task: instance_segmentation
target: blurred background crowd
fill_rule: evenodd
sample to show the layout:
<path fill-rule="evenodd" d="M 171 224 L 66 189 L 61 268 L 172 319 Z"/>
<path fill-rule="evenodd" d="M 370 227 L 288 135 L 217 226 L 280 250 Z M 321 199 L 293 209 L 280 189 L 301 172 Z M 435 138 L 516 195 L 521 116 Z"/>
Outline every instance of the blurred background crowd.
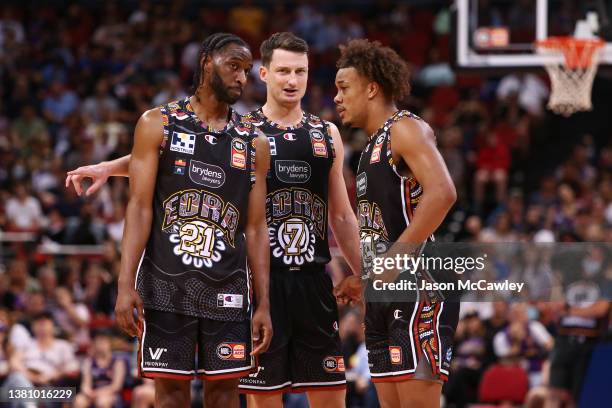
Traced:
<path fill-rule="evenodd" d="M 133 129 L 140 114 L 150 108 L 188 95 L 201 41 L 210 33 L 229 30 L 247 39 L 257 60 L 259 43 L 271 33 L 289 30 L 306 39 L 311 47 L 309 85 L 303 105 L 304 109 L 339 124 L 333 105 L 336 46 L 350 38 L 365 37 L 394 47 L 412 66 L 412 94 L 402 105 L 423 117 L 435 130 L 439 147 L 459 193 L 458 202 L 437 234 L 442 241 L 551 243 L 555 242 L 612 241 L 612 97 L 612 80 L 601 75 L 594 81 L 594 111 L 565 119 L 546 112 L 549 88 L 544 72 L 495 74 L 457 73 L 452 68 L 451 14 L 450 1 L 416 1 L 364 0 L 348 2 L 300 1 L 210 1 L 204 6 L 196 1 L 2 2 L 0 9 L 0 341 L 0 379 L 11 384 L 74 384 L 88 397 L 100 399 L 100 406 L 151 406 L 152 385 L 137 378 L 134 342 L 113 331 L 113 311 L 128 183 L 126 178 L 112 178 L 98 194 L 84 198 L 64 186 L 65 171 L 130 153 Z M 503 302 L 464 307 L 458 330 L 452 376 L 443 393 L 450 407 L 478 401 L 479 386 L 486 368 L 501 362 L 520 362 L 529 376 L 531 393 L 546 382 L 546 363 L 555 333 L 555 311 L 543 303 L 509 305 Z M 359 308 L 343 308 L 340 326 L 350 383 L 349 407 L 377 406 L 370 381 Z M 344 170 L 350 197 L 355 197 L 355 170 L 366 136 L 360 131 L 340 128 L 345 145 Z M 265 101 L 265 88 L 258 78 L 258 60 L 247 87 L 236 108 L 241 114 L 258 107 Z M 509 3 L 507 16 L 518 24 L 524 17 L 520 2 Z M 603 259 L 596 272 L 602 280 L 612 280 L 610 259 Z M 329 266 L 335 279 L 349 271 L 338 257 Z M 575 2 L 565 2 L 558 11 L 560 24 Z M 304 406 L 303 397 L 288 396 L 288 406 Z"/>

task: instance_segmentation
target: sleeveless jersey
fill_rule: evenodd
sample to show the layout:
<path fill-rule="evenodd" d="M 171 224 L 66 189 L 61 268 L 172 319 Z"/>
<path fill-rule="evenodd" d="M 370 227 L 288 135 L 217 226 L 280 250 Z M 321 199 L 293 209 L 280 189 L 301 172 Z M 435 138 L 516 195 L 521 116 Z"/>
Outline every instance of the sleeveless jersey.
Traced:
<path fill-rule="evenodd" d="M 242 123 L 233 111 L 226 127 L 221 131 L 210 131 L 195 114 L 188 98 L 161 106 L 164 136 L 161 147 L 153 201 L 153 218 L 151 231 L 139 268 L 136 286 L 146 308 L 225 321 L 241 321 L 248 317 L 251 295 L 245 236 L 244 232 L 247 217 L 248 195 L 254 179 L 254 127 Z"/>
<path fill-rule="evenodd" d="M 267 181 L 266 217 L 269 229 L 271 252 L 270 256 L 271 268 L 280 268 L 299 269 L 307 267 L 325 265 L 330 259 L 330 255 L 327 236 L 328 186 L 329 174 L 335 155 L 332 139 L 328 131 L 328 125 L 318 117 L 304 112 L 302 120 L 298 125 L 291 127 L 283 127 L 268 120 L 260 109 L 243 116 L 243 120 L 256 126 L 267 136 L 270 144 L 271 163 Z"/>
<path fill-rule="evenodd" d="M 390 130 L 394 123 L 405 117 L 422 120 L 408 111 L 398 111 L 370 138 L 360 157 L 356 181 L 358 219 L 362 249 L 362 260 L 366 271 L 371 270 L 371 263 L 376 243 L 388 243 L 395 242 L 408 225 L 418 204 L 423 191 L 421 186 L 415 178 L 400 175 L 392 158 L 390 138 Z"/>

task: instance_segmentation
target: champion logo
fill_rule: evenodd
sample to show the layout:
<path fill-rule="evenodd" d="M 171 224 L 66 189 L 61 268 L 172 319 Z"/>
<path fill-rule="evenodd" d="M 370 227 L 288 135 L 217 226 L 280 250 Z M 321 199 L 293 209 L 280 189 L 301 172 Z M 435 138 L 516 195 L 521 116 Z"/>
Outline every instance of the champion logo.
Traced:
<path fill-rule="evenodd" d="M 206 141 L 212 145 L 216 145 L 217 143 L 217 138 L 215 136 L 208 134 L 204 137 Z"/>
<path fill-rule="evenodd" d="M 153 348 L 149 348 L 149 351 L 151 359 L 156 361 L 159 360 L 164 352 L 168 352 L 166 348 L 157 348 L 154 350 Z"/>
<path fill-rule="evenodd" d="M 288 141 L 294 141 L 296 140 L 296 136 L 295 133 L 285 133 L 284 135 L 283 133 L 283 138 Z"/>
<path fill-rule="evenodd" d="M 394 319 L 401 319 L 402 317 L 401 310 L 397 309 L 394 312 Z"/>

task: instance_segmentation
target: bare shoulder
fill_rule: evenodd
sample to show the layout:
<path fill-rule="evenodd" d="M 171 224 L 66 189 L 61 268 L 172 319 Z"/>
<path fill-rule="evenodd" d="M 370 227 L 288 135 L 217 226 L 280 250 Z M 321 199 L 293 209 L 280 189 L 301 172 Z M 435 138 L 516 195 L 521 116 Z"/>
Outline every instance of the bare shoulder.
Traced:
<path fill-rule="evenodd" d="M 153 130 L 156 127 L 163 128 L 162 121 L 162 113 L 160 108 L 154 108 L 144 112 L 139 118 L 137 126 L 140 127 L 145 127 L 149 130 Z"/>
<path fill-rule="evenodd" d="M 435 145 L 436 141 L 434 133 L 431 127 L 423 120 L 417 117 L 406 116 L 394 123 L 390 130 L 393 150 L 402 152 L 406 149 L 412 149 L 416 146 L 428 145 L 432 144 Z"/>
<path fill-rule="evenodd" d="M 153 144 L 160 144 L 163 137 L 163 127 L 162 114 L 160 108 L 155 108 L 145 111 L 140 117 L 136 126 L 135 134 L 135 138 L 144 141 L 149 141 Z"/>

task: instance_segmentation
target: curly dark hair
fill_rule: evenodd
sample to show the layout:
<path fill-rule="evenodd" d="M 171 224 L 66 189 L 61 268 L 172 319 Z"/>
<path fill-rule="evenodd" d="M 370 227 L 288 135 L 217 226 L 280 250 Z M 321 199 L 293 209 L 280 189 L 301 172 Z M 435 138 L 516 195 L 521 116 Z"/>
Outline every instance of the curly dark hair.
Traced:
<path fill-rule="evenodd" d="M 409 81 L 410 72 L 407 64 L 393 49 L 383 46 L 379 41 L 370 41 L 366 39 L 355 39 L 350 41 L 345 45 L 340 45 L 340 50 L 341 56 L 337 63 L 337 69 L 353 67 L 362 75 L 380 85 L 385 96 L 390 99 L 397 102 L 401 101 L 408 96 L 410 89 Z"/>

